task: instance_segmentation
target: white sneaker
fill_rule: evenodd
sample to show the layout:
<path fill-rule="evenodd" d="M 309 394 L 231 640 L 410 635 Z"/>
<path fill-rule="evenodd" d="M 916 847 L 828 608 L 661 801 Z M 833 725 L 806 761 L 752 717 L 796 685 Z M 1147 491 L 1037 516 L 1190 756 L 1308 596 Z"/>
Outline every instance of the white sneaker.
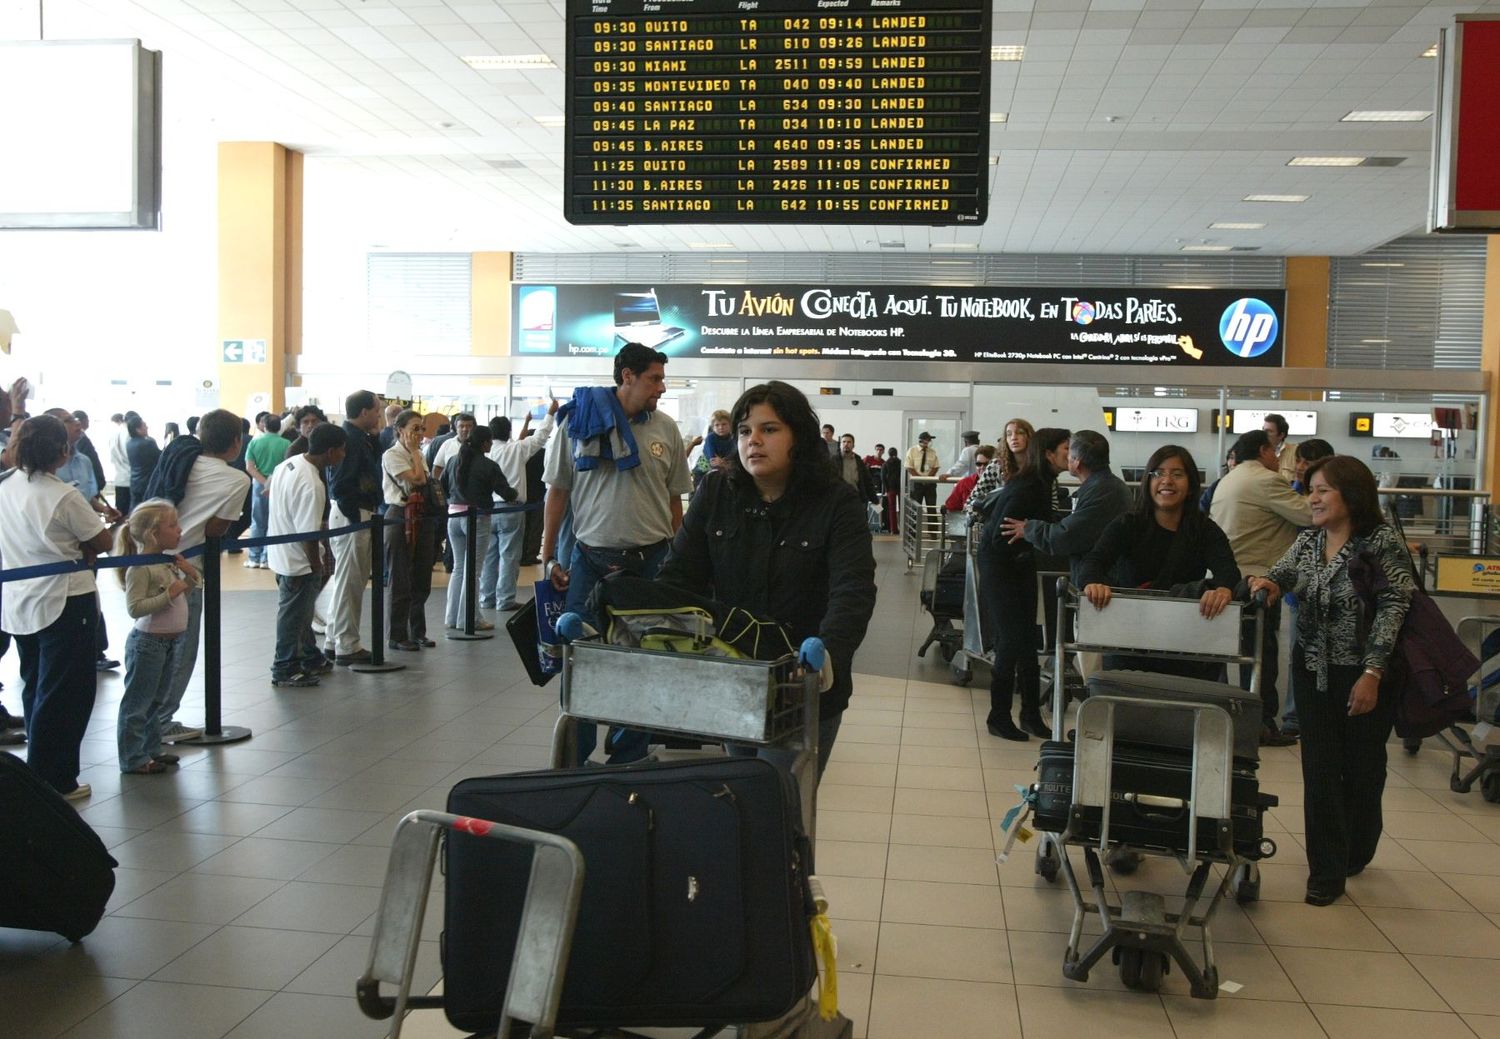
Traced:
<path fill-rule="evenodd" d="M 89 784 L 80 784 L 71 791 L 61 794 L 66 801 L 72 802 L 82 800 L 90 797 L 92 792 Z"/>
<path fill-rule="evenodd" d="M 179 722 L 173 721 L 162 729 L 161 738 L 163 742 L 174 742 L 195 739 L 203 735 L 203 729 L 186 726 Z"/>
<path fill-rule="evenodd" d="M 261 564 L 248 559 L 241 565 L 246 569 L 258 569 Z"/>

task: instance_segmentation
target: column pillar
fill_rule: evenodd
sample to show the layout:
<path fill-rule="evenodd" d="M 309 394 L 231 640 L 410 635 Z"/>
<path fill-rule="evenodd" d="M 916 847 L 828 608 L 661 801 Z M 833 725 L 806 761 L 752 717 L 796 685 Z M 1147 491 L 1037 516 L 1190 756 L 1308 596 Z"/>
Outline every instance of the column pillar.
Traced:
<path fill-rule="evenodd" d="M 219 375 L 220 406 L 249 417 L 253 396 L 264 395 L 264 410 L 279 410 L 284 407 L 288 357 L 300 354 L 302 315 L 302 255 L 303 155 L 273 142 L 221 142 L 218 149 L 218 339 L 213 345 Z"/>
<path fill-rule="evenodd" d="M 1288 257 L 1286 261 L 1286 302 L 1285 367 L 1324 369 L 1327 365 L 1327 344 L 1329 309 L 1330 261 L 1326 256 Z M 1297 390 L 1283 393 L 1283 399 L 1321 400 L 1321 393 Z"/>
<path fill-rule="evenodd" d="M 471 255 L 471 353 L 476 356 L 508 356 L 510 351 L 511 317 L 512 252 L 476 252 Z"/>

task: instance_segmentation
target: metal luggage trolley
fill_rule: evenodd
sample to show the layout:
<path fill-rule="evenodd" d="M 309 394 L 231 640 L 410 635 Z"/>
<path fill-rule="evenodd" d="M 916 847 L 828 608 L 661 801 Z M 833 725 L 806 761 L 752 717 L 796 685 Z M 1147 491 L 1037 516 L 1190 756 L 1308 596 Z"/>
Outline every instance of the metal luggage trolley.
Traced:
<path fill-rule="evenodd" d="M 1436 735 L 1436 739 L 1454 756 L 1449 788 L 1455 793 L 1468 793 L 1476 782 L 1480 785 L 1482 797 L 1490 803 L 1500 803 L 1500 746 L 1493 741 L 1487 746 L 1477 744 L 1469 731 L 1457 724 Z M 1473 691 L 1482 716 L 1479 720 L 1493 724 L 1496 670 L 1500 670 L 1500 656 L 1484 654 L 1485 643 L 1500 626 L 1500 615 L 1472 615 L 1461 618 L 1456 627 L 1457 634 L 1474 646 L 1481 661 L 1481 667 Z M 1423 741 L 1419 738 L 1409 738 L 1402 741 L 1407 754 L 1414 755 L 1420 751 Z M 1472 767 L 1464 771 L 1465 760 L 1474 762 Z M 1490 705 L 1488 713 L 1482 709 L 1484 705 Z"/>
<path fill-rule="evenodd" d="M 576 640 L 565 649 L 560 716 L 554 730 L 552 768 L 565 767 L 575 759 L 577 722 L 608 724 L 717 742 L 792 749 L 797 752 L 791 771 L 798 783 L 803 825 L 811 841 L 815 836 L 818 740 L 818 675 L 797 676 L 797 660 L 792 654 L 773 662 L 655 651 L 616 645 L 595 638 Z M 823 1020 L 810 993 L 785 1018 L 736 1026 L 736 1039 L 849 1039 L 853 1024 L 841 1014 L 829 1021 Z M 720 1030 L 698 1032 L 692 1039 L 707 1039 Z M 820 888 L 814 883 L 815 898 L 821 900 Z"/>
<path fill-rule="evenodd" d="M 921 566 L 927 553 L 942 548 L 945 536 L 944 514 L 941 505 L 928 505 L 910 494 L 910 481 L 901 499 L 901 536 L 909 573 L 914 567 Z M 936 485 L 937 481 L 932 478 L 911 478 L 917 481 Z"/>
<path fill-rule="evenodd" d="M 1085 982 L 1093 966 L 1110 953 L 1127 987 L 1155 992 L 1171 960 L 1183 970 L 1195 998 L 1215 999 L 1219 984 L 1211 933 L 1211 919 L 1229 892 L 1248 902 L 1258 893 L 1259 877 L 1255 861 L 1235 848 L 1232 802 L 1234 727 L 1229 712 L 1214 704 L 1096 695 L 1084 700 L 1077 713 L 1071 801 L 1062 831 L 1043 834 L 1035 870 L 1050 882 L 1061 872 L 1074 899 L 1074 917 L 1063 959 L 1063 976 Z M 1053 688 L 1055 741 L 1066 740 L 1064 655 L 1073 652 L 1129 653 L 1252 666 L 1252 690 L 1260 686 L 1259 656 L 1240 653 L 1242 624 L 1251 610 L 1258 648 L 1263 620 L 1259 604 L 1229 608 L 1211 622 L 1199 617 L 1197 601 L 1113 591 L 1114 600 L 1131 600 L 1129 609 L 1079 610 L 1079 592 L 1064 579 L 1058 582 L 1058 633 Z M 1119 841 L 1110 841 L 1111 811 L 1115 801 L 1159 811 L 1167 818 L 1186 819 L 1175 848 L 1142 851 L 1175 858 L 1189 877 L 1180 911 L 1168 911 L 1165 896 L 1141 891 L 1126 892 L 1117 905 L 1106 895 L 1101 858 Z M 1186 799 L 1112 790 L 1116 707 L 1174 712 L 1191 718 L 1191 771 Z M 1080 949 L 1087 914 L 1096 913 L 1103 922 L 1104 932 L 1087 951 Z M 1082 847 L 1092 902 L 1079 885 L 1068 848 Z M 1202 964 L 1196 963 L 1186 944 L 1188 928 L 1201 932 Z M 1176 643 L 1192 621 L 1194 650 L 1182 652 Z M 1076 642 L 1065 639 L 1067 610 L 1075 613 Z M 1262 840 L 1258 848 L 1259 858 L 1275 854 L 1274 842 Z M 1211 824 L 1212 842 L 1200 838 L 1200 821 Z M 1214 865 L 1223 866 L 1223 875 L 1212 889 L 1209 885 Z M 1199 903 L 1211 889 L 1206 909 L 1196 912 Z"/>

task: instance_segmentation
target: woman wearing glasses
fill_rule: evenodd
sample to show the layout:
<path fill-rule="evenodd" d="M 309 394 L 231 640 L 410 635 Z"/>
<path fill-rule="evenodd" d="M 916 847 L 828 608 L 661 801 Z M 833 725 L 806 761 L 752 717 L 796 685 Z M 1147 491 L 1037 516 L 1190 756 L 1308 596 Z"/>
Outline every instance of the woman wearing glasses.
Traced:
<path fill-rule="evenodd" d="M 1200 613 L 1206 618 L 1216 617 L 1227 607 L 1241 576 L 1225 533 L 1196 504 L 1201 493 L 1201 477 L 1191 454 L 1183 447 L 1168 444 L 1155 451 L 1147 463 L 1146 479 L 1138 493 L 1136 510 L 1112 521 L 1083 562 L 1080 577 L 1084 595 L 1097 609 L 1104 609 L 1111 600 L 1111 587 L 1165 590 L 1201 582 Z M 1217 676 L 1219 664 L 1107 656 L 1105 668 L 1129 668 L 1210 678 Z"/>

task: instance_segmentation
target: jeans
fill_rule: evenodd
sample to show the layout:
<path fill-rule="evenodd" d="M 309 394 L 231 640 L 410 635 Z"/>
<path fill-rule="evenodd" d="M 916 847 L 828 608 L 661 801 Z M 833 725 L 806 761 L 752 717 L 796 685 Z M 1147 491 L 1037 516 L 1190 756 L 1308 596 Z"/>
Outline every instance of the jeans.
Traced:
<path fill-rule="evenodd" d="M 577 613 L 598 628 L 598 623 L 586 606 L 595 585 L 607 574 L 619 570 L 625 570 L 648 579 L 656 576 L 665 560 L 670 544 L 666 541 L 639 549 L 608 549 L 590 548 L 575 539 L 569 569 L 569 582 L 565 604 L 567 611 Z M 648 733 L 611 726 L 606 742 L 610 764 L 619 764 L 637 760 L 645 756 L 649 748 Z M 596 745 L 597 731 L 593 724 L 583 723 L 578 726 L 578 764 L 588 760 Z"/>
<path fill-rule="evenodd" d="M 465 598 L 466 592 L 468 549 L 467 530 L 468 514 L 455 514 L 448 517 L 448 540 L 453 552 L 454 569 L 449 581 L 446 600 L 445 623 L 450 627 L 462 627 L 465 619 Z M 475 536 L 476 574 L 478 562 L 484 559 L 490 534 L 490 516 L 477 516 L 475 523 Z"/>
<path fill-rule="evenodd" d="M 200 639 L 203 604 L 203 589 L 201 585 L 187 592 L 188 615 L 187 626 L 181 637 L 182 641 L 172 663 L 172 679 L 168 694 L 156 712 L 157 727 L 162 730 L 170 725 L 183 699 L 195 668 Z"/>
<path fill-rule="evenodd" d="M 268 487 L 257 481 L 252 481 L 250 538 L 260 538 L 266 536 L 268 529 L 268 520 L 269 508 Z M 250 561 L 257 563 L 266 562 L 266 550 L 264 546 L 253 546 L 247 549 Z"/>
<path fill-rule="evenodd" d="M 78 787 L 80 748 L 94 704 L 97 678 L 93 650 L 98 612 L 97 594 L 93 592 L 68 597 L 59 618 L 37 633 L 15 635 L 23 684 L 22 704 L 28 738 L 28 763 L 35 773 L 60 793 L 67 793 Z"/>
<path fill-rule="evenodd" d="M 320 576 L 315 573 L 292 576 L 277 574 L 278 597 L 275 652 L 271 672 L 273 680 L 285 680 L 312 667 L 321 666 L 324 660 L 313 635 L 312 620 L 320 586 Z"/>
<path fill-rule="evenodd" d="M 417 524 L 413 540 L 408 540 L 405 525 L 386 527 L 385 552 L 386 582 L 385 600 L 388 637 L 392 642 L 419 641 L 427 637 L 425 605 L 430 595 L 436 542 L 432 532 L 433 521 L 423 518 Z M 404 507 L 387 506 L 387 518 L 401 519 L 404 515 Z"/>
<path fill-rule="evenodd" d="M 360 626 L 365 587 L 370 577 L 371 561 L 370 530 L 362 530 L 349 534 L 338 535 L 330 539 L 335 562 L 334 576 L 325 588 L 320 599 L 323 615 L 327 618 L 326 645 L 340 655 L 354 654 L 362 648 Z M 361 509 L 359 515 L 347 518 L 336 503 L 330 506 L 329 528 L 336 528 L 364 521 L 369 518 Z"/>
<path fill-rule="evenodd" d="M 480 573 L 479 590 L 479 603 L 495 608 L 507 608 L 515 604 L 521 557 L 525 512 L 495 514 L 492 518 L 491 529 L 492 533 Z"/>
<path fill-rule="evenodd" d="M 125 653 L 125 690 L 119 708 L 117 723 L 118 766 L 122 772 L 131 772 L 149 763 L 161 750 L 161 728 L 155 722 L 157 713 L 170 692 L 174 660 L 183 642 L 183 634 L 155 634 L 132 628 L 127 638 Z"/>

